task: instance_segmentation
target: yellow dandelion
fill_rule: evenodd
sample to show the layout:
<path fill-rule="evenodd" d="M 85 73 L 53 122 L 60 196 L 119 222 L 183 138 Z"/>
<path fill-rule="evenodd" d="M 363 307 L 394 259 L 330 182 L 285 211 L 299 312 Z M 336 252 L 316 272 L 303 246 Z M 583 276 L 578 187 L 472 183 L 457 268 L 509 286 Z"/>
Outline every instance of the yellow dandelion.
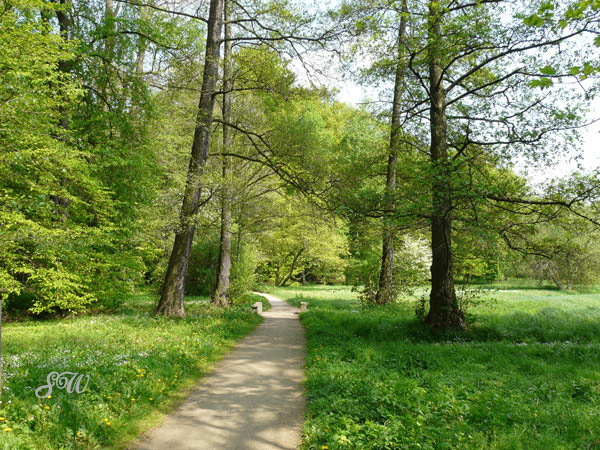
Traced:
<path fill-rule="evenodd" d="M 135 398 L 131 398 L 131 401 L 134 402 L 135 400 Z"/>
<path fill-rule="evenodd" d="M 53 397 L 50 395 L 46 398 L 50 399 Z"/>
<path fill-rule="evenodd" d="M 5 420 L 5 417 L 0 417 L 0 422 Z"/>
<path fill-rule="evenodd" d="M 47 410 L 48 410 L 51 408 L 47 405 L 46 405 L 43 407 Z"/>
<path fill-rule="evenodd" d="M 12 431 L 12 428 L 6 427 L 2 430 L 5 432 L 9 432 Z"/>
<path fill-rule="evenodd" d="M 111 426 L 111 423 L 110 422 L 106 422 L 107 427 L 108 426 Z"/>
<path fill-rule="evenodd" d="M 323 450 L 328 450 L 329 448 L 329 447 L 325 445 L 320 448 Z"/>
<path fill-rule="evenodd" d="M 153 401 L 153 398 L 149 398 L 150 401 Z"/>

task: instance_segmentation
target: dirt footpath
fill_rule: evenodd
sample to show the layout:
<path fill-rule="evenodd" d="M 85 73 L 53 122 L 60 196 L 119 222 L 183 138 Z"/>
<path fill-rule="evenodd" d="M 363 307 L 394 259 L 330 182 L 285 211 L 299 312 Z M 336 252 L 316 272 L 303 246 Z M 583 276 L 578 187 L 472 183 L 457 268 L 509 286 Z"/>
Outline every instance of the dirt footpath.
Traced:
<path fill-rule="evenodd" d="M 181 407 L 169 416 L 162 425 L 149 431 L 138 443 L 136 450 L 215 450 L 219 449 L 238 450 L 292 450 L 297 448 L 301 441 L 301 429 L 305 407 L 305 401 L 301 384 L 304 377 L 306 346 L 304 332 L 297 315 L 298 309 L 271 295 L 262 294 L 272 303 L 272 309 L 264 313 L 265 321 L 250 335 L 241 340 L 228 356 L 220 362 L 215 370 L 201 381 Z"/>

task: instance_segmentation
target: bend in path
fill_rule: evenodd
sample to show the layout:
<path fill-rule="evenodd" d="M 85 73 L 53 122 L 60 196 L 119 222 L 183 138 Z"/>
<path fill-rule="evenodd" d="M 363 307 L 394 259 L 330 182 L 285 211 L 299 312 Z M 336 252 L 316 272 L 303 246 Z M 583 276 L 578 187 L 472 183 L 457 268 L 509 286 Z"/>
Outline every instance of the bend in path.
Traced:
<path fill-rule="evenodd" d="M 271 302 L 272 309 L 262 314 L 266 319 L 253 333 L 242 339 L 234 349 L 192 392 L 185 402 L 158 427 L 150 430 L 136 448 L 140 450 L 294 450 L 300 445 L 305 406 L 302 383 L 304 376 L 306 349 L 304 330 L 298 319 L 297 313 L 298 309 L 271 295 L 261 294 Z"/>

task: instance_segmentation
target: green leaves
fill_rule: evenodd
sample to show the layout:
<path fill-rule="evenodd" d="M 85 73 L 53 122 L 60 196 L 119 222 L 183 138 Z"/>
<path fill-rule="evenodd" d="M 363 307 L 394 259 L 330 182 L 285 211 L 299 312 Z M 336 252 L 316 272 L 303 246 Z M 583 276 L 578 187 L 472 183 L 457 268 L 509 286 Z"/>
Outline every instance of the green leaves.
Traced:
<path fill-rule="evenodd" d="M 48 23 L 54 12 L 54 3 L 35 1 L 16 1 L 14 9 L 6 10 L 0 17 L 0 69 L 3 78 L 0 84 L 0 248 L 0 283 L 12 293 L 11 302 L 28 297 L 27 308 L 34 313 L 65 311 L 81 312 L 94 302 L 102 301 L 106 307 L 114 307 L 145 269 L 141 259 L 144 250 L 140 250 L 130 235 L 131 215 L 121 214 L 136 209 L 136 202 L 144 199 L 145 186 L 135 180 L 151 180 L 140 139 L 139 127 L 132 132 L 131 122 L 117 120 L 112 111 L 91 109 L 88 96 L 83 102 L 82 75 L 73 69 L 65 70 L 63 62 L 76 60 L 75 42 L 67 42 Z M 58 123 L 65 116 L 70 119 L 68 128 Z M 117 146 L 110 138 L 115 135 L 122 139 Z M 110 117 L 110 127 L 100 119 Z M 116 150 L 121 152 L 114 157 L 108 153 Z M 87 68 L 93 67 L 93 61 L 87 61 Z M 118 169 L 125 166 L 127 170 L 120 174 Z M 109 152 L 103 154 L 98 150 L 107 148 Z M 117 122 L 122 127 L 115 132 Z M 86 85 L 95 84 L 88 79 Z M 127 189 L 115 189 L 126 185 Z"/>
<path fill-rule="evenodd" d="M 539 79 L 535 79 L 530 82 L 530 86 L 534 88 L 538 87 L 542 89 L 546 89 L 551 87 L 554 85 L 553 84 L 552 80 L 546 77 L 543 77 Z"/>
<path fill-rule="evenodd" d="M 550 66 L 548 65 L 539 70 L 544 75 L 554 75 L 556 74 L 556 70 Z"/>
<path fill-rule="evenodd" d="M 588 76 L 595 72 L 598 69 L 589 62 L 585 62 L 583 67 L 583 71 L 584 75 Z"/>
<path fill-rule="evenodd" d="M 553 82 L 548 76 L 552 76 L 557 73 L 555 69 L 548 65 L 540 69 L 540 73 L 545 76 L 538 79 L 532 80 L 529 85 L 533 88 L 547 89 L 553 87 Z"/>
<path fill-rule="evenodd" d="M 535 13 L 523 19 L 524 24 L 529 26 L 538 27 L 542 27 L 545 23 L 543 18 L 542 18 L 537 14 Z"/>

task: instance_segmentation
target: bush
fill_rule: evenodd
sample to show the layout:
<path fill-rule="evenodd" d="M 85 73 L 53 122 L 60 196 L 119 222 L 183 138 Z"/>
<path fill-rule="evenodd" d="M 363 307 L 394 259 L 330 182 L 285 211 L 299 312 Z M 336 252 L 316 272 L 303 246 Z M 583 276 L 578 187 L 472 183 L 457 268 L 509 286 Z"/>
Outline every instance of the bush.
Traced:
<path fill-rule="evenodd" d="M 219 260 L 219 251 L 220 235 L 218 231 L 214 230 L 208 230 L 195 243 L 192 248 L 190 256 L 187 280 L 186 281 L 186 295 L 210 295 L 216 284 L 216 270 Z"/>

